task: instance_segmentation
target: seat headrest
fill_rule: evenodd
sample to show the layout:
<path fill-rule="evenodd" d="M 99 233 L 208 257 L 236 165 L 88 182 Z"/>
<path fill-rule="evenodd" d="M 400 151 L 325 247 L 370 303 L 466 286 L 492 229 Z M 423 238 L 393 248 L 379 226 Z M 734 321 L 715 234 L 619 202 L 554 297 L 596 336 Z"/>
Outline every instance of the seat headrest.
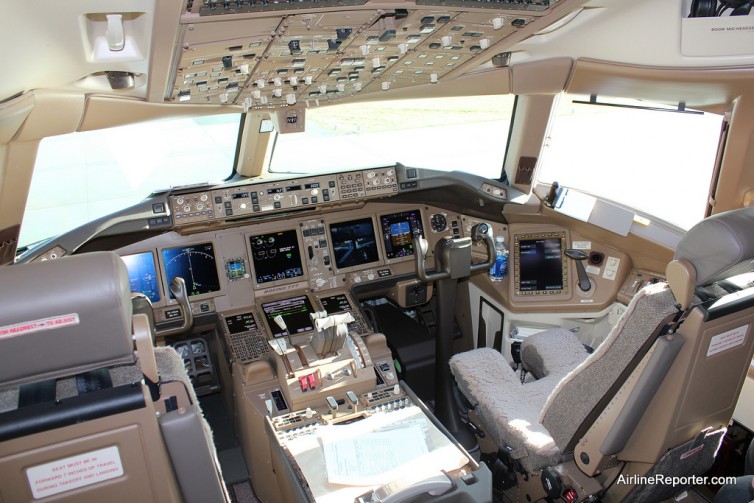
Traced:
<path fill-rule="evenodd" d="M 675 252 L 674 260 L 686 260 L 692 264 L 696 273 L 695 286 L 703 286 L 751 270 L 754 253 L 754 206 L 729 211 L 708 217 L 692 227 L 680 241 Z"/>
<path fill-rule="evenodd" d="M 0 268 L 0 387 L 9 385 L 67 376 L 107 366 L 134 361 L 132 337 L 130 289 L 127 270 L 123 261 L 113 252 L 95 252 L 53 260 Z"/>

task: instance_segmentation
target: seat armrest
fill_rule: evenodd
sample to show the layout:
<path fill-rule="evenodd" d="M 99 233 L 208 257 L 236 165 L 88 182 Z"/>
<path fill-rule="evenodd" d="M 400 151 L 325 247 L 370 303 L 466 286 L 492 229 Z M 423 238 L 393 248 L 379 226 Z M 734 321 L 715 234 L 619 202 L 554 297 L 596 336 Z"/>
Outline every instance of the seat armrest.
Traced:
<path fill-rule="evenodd" d="M 581 342 L 571 331 L 560 328 L 554 328 L 529 336 L 522 342 L 521 359 L 524 370 L 530 372 L 538 379 L 550 375 L 560 375 L 564 376 L 585 360 L 589 353 Z"/>

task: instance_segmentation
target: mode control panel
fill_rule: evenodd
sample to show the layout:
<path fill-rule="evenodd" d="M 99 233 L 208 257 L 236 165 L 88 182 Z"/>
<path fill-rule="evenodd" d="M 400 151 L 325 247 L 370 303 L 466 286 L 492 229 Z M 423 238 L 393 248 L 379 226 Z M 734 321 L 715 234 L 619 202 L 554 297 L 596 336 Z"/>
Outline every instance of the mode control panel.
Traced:
<path fill-rule="evenodd" d="M 329 175 L 320 177 L 272 182 L 261 184 L 226 188 L 213 191 L 213 199 L 217 214 L 226 217 L 240 216 L 271 211 L 305 207 L 322 203 L 334 202 L 340 200 L 340 193 L 336 185 L 335 175 Z"/>
<path fill-rule="evenodd" d="M 399 191 L 396 167 L 382 168 L 347 172 L 313 177 L 231 186 L 194 193 L 170 196 L 170 206 L 177 226 L 264 213 L 296 209 L 354 199 L 391 195 Z"/>

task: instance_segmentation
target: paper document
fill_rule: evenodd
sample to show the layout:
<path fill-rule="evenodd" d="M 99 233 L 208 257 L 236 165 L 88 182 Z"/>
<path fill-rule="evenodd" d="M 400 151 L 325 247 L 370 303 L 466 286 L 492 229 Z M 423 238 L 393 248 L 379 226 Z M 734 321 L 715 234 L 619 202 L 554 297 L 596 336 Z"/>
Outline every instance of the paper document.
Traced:
<path fill-rule="evenodd" d="M 426 454 L 428 450 L 423 429 L 417 423 L 389 430 L 370 433 L 361 436 L 342 439 L 323 439 L 323 444 L 328 482 L 336 484 L 361 485 L 384 484 L 386 479 L 385 475 Z"/>
<path fill-rule="evenodd" d="M 367 491 L 399 479 L 420 481 L 444 471 L 452 471 L 468 463 L 468 459 L 430 420 L 417 406 L 412 406 L 392 412 L 377 414 L 349 424 L 321 426 L 316 434 L 300 436 L 284 441 L 284 448 L 303 474 L 314 500 L 318 503 L 341 503 L 350 501 Z"/>

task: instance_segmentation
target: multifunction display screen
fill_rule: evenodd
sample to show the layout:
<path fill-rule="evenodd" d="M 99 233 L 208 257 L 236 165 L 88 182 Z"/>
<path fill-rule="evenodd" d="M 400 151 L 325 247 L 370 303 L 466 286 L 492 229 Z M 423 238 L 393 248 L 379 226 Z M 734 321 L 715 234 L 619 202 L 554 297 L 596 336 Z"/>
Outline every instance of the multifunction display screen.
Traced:
<path fill-rule="evenodd" d="M 384 242 L 386 257 L 388 259 L 392 259 L 414 255 L 414 251 L 413 238 L 415 234 L 423 237 L 423 229 L 421 219 L 421 214 L 419 210 L 413 210 L 387 215 L 380 217 L 381 228 Z"/>
<path fill-rule="evenodd" d="M 338 269 L 342 269 L 378 261 L 378 252 L 373 223 L 371 217 L 357 220 L 337 223 L 330 225 L 330 232 L 336 266 Z"/>
<path fill-rule="evenodd" d="M 184 279 L 189 297 L 214 292 L 220 289 L 217 269 L 212 242 L 162 250 L 162 256 L 169 285 L 176 276 Z M 172 291 L 169 298 L 174 298 Z"/>
<path fill-rule="evenodd" d="M 131 291 L 141 293 L 147 297 L 153 303 L 160 301 L 160 295 L 158 285 L 159 282 L 156 270 L 156 266 L 153 254 L 150 252 L 121 256 L 128 270 L 129 282 Z"/>
<path fill-rule="evenodd" d="M 249 237 L 254 268 L 256 275 L 256 282 L 260 284 L 303 276 L 302 264 L 296 231 L 288 230 L 252 236 Z"/>
<path fill-rule="evenodd" d="M 520 291 L 547 291 L 560 290 L 564 289 L 563 278 L 563 256 L 561 238 L 553 237 L 550 238 L 521 239 L 518 248 L 520 263 Z"/>
<path fill-rule="evenodd" d="M 226 316 L 225 320 L 229 333 L 234 334 L 257 330 L 257 325 L 252 313 L 244 313 L 236 315 Z"/>
<path fill-rule="evenodd" d="M 352 312 L 352 308 L 345 294 L 336 295 L 320 298 L 323 307 L 328 315 L 345 312 Z"/>
<path fill-rule="evenodd" d="M 290 335 L 313 330 L 313 324 L 309 315 L 313 310 L 312 304 L 306 295 L 302 295 L 294 297 L 262 304 L 262 309 L 273 337 L 281 337 L 286 335 L 284 330 L 280 328 L 274 320 L 276 316 L 280 315 L 283 319 Z"/>

